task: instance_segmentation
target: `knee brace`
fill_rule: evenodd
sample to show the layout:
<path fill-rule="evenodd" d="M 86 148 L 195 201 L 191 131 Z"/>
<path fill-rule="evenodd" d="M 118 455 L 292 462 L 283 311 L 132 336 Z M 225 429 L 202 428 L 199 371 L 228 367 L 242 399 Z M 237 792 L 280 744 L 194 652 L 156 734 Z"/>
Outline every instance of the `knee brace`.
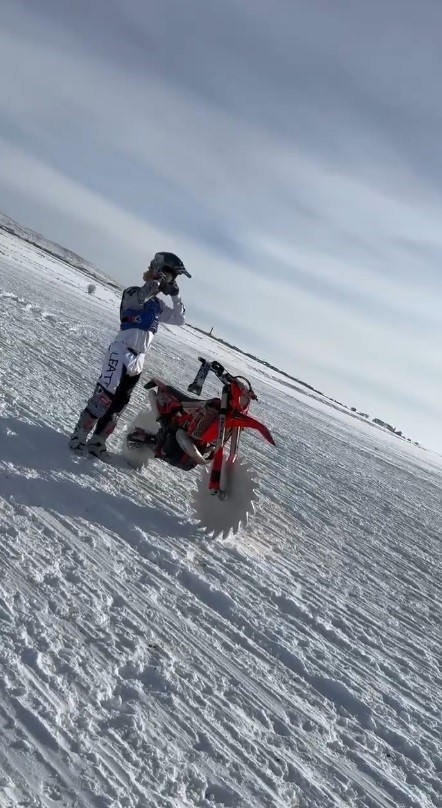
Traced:
<path fill-rule="evenodd" d="M 93 417 L 99 419 L 105 415 L 109 408 L 112 402 L 113 396 L 106 391 L 100 384 L 97 384 L 93 394 L 86 404 L 86 407 Z"/>

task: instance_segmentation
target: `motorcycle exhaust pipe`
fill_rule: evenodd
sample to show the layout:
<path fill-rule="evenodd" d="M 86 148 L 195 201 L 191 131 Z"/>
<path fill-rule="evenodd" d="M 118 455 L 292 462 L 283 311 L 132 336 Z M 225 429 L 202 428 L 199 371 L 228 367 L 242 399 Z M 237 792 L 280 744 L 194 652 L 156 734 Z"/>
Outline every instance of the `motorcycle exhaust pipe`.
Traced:
<path fill-rule="evenodd" d="M 159 416 L 159 412 L 157 402 L 156 394 L 153 389 L 149 389 L 148 392 L 148 397 L 150 408 L 156 419 L 158 420 Z"/>
<path fill-rule="evenodd" d="M 176 432 L 176 439 L 179 445 L 186 454 L 195 462 L 200 465 L 207 465 L 211 460 L 204 458 L 186 432 L 182 429 L 178 429 Z"/>

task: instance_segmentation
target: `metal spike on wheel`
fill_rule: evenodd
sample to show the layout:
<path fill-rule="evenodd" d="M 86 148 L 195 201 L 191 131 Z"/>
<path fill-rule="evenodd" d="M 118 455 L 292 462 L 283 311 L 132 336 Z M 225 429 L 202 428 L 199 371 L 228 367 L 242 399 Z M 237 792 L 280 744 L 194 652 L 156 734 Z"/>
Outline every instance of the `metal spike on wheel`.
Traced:
<path fill-rule="evenodd" d="M 199 476 L 191 505 L 193 509 L 195 517 L 206 536 L 214 538 L 218 536 L 226 538 L 231 531 L 236 535 L 241 527 L 246 527 L 249 515 L 253 514 L 258 497 L 257 488 L 258 483 L 253 474 L 253 470 L 249 463 L 237 458 L 234 462 L 226 461 L 223 466 L 221 481 L 221 488 L 227 494 L 224 499 L 215 494 L 211 494 L 208 488 L 209 474 L 209 468 L 204 468 Z"/>
<path fill-rule="evenodd" d="M 122 444 L 121 453 L 130 466 L 136 469 L 140 469 L 147 465 L 150 460 L 154 458 L 153 447 L 148 444 L 141 443 L 137 446 L 135 441 L 133 442 L 128 441 L 128 437 L 138 429 L 143 431 L 148 434 L 156 434 L 159 428 L 157 407 L 150 402 L 150 408 L 141 411 L 131 423 L 125 436 Z"/>

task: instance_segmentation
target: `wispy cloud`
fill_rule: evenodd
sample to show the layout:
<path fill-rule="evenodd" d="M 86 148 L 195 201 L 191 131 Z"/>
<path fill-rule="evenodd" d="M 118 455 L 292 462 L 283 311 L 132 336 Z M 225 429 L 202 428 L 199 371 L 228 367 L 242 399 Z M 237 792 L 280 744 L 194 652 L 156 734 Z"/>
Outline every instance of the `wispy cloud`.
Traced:
<path fill-rule="evenodd" d="M 181 253 L 195 274 L 184 290 L 190 318 L 280 365 L 344 401 L 376 410 L 418 436 L 442 447 L 440 380 L 442 369 L 439 303 L 442 290 L 441 171 L 442 108 L 434 78 L 442 69 L 439 38 L 442 10 L 437 4 L 396 3 L 391 0 L 337 0 L 332 13 L 326 0 L 228 0 L 217 7 L 202 0 L 151 2 L 132 0 L 66 4 L 43 0 L 36 6 L 4 0 L 0 47 L 0 70 L 13 79 L 0 83 L 0 191 L 5 211 L 89 257 L 122 282 L 135 282 L 152 251 L 166 247 Z M 423 428 L 420 411 L 432 415 Z"/>

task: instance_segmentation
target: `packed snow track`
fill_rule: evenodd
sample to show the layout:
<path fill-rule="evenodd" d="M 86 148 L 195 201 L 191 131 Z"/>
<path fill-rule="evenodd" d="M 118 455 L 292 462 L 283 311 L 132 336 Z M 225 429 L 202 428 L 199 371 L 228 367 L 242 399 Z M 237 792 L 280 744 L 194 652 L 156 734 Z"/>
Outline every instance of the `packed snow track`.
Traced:
<path fill-rule="evenodd" d="M 69 454 L 68 435 L 95 382 L 103 353 L 116 328 L 118 304 L 115 290 L 96 280 L 96 293 L 87 294 L 88 276 L 0 229 L 0 808 L 344 808 L 442 808 L 442 690 L 441 459 L 286 384 L 283 377 L 190 329 L 162 328 L 148 357 L 145 374 L 165 377 L 183 388 L 193 377 L 200 352 L 249 377 L 260 398 L 253 413 L 271 427 L 277 451 L 253 435 L 244 438 L 243 454 L 258 476 L 259 500 L 252 521 L 233 538 L 210 539 L 200 533 L 189 509 L 197 478 L 160 464 L 133 472 L 118 455 L 125 427 L 143 406 L 145 391 L 140 383 L 112 445 L 117 457 L 111 465 Z"/>

